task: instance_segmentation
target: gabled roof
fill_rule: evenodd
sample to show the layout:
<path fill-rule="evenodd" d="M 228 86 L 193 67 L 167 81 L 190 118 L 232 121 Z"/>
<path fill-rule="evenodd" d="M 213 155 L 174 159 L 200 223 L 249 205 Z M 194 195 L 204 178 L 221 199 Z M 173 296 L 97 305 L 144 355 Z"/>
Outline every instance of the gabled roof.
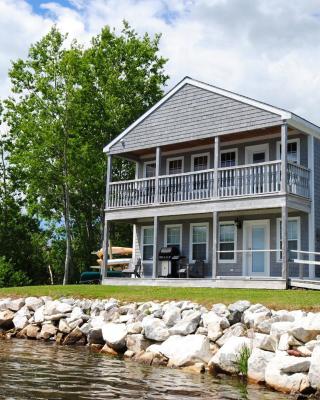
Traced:
<path fill-rule="evenodd" d="M 104 148 L 104 152 L 108 153 L 112 146 L 113 146 L 128 134 L 133 129 L 164 103 L 184 86 L 188 84 L 226 97 L 255 107 L 272 113 L 279 116 L 282 120 L 286 120 L 291 127 L 298 129 L 306 133 L 320 137 L 320 128 L 316 125 L 287 110 L 273 106 L 233 92 L 193 79 L 189 77 L 186 77 L 182 80 L 168 92 L 165 96 L 146 112 L 127 128 Z"/>

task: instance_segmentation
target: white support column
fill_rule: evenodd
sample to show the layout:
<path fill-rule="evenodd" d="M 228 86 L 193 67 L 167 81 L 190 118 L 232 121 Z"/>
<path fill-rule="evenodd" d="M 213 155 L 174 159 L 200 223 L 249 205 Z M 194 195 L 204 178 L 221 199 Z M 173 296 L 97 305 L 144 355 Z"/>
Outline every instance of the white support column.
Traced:
<path fill-rule="evenodd" d="M 137 160 L 135 163 L 135 180 L 139 179 L 139 168 L 140 164 Z"/>
<path fill-rule="evenodd" d="M 108 221 L 106 215 L 105 217 L 104 226 L 104 230 L 103 249 L 103 262 L 101 268 L 101 273 L 102 279 L 106 277 L 107 277 L 107 272 L 108 258 L 109 260 L 108 253 L 109 243 L 110 225 L 110 221 Z"/>
<path fill-rule="evenodd" d="M 214 143 L 214 196 L 215 198 L 218 197 L 218 170 L 220 162 L 220 136 L 215 136 Z"/>
<path fill-rule="evenodd" d="M 153 226 L 154 230 L 153 247 L 153 262 L 152 277 L 154 280 L 157 276 L 157 267 L 158 249 L 158 245 L 157 247 L 158 241 L 158 235 L 159 225 L 158 216 L 154 216 L 154 221 Z"/>
<path fill-rule="evenodd" d="M 283 194 L 287 194 L 287 153 L 288 133 L 287 124 L 285 120 L 284 122 L 281 126 L 281 191 Z"/>
<path fill-rule="evenodd" d="M 213 231 L 212 252 L 212 279 L 216 279 L 217 274 L 218 260 L 218 252 L 217 254 L 218 246 L 218 236 L 219 228 L 218 213 L 217 211 L 213 211 L 212 219 L 213 227 Z"/>
<path fill-rule="evenodd" d="M 109 206 L 109 185 L 112 181 L 112 155 L 108 154 L 107 162 L 107 166 L 106 183 L 106 208 L 110 207 Z"/>
<path fill-rule="evenodd" d="M 285 201 L 285 203 L 282 207 L 281 226 L 281 230 L 282 250 L 281 248 L 282 254 L 282 278 L 286 280 L 286 282 L 288 281 L 288 277 L 289 273 L 288 268 L 288 239 L 287 241 L 288 235 L 288 214 L 287 201 Z"/>
<path fill-rule="evenodd" d="M 310 188 L 311 210 L 308 216 L 308 232 L 309 252 L 315 252 L 315 213 L 314 190 L 314 139 L 312 135 L 308 135 L 308 167 L 310 170 L 310 183 L 309 181 Z M 314 280 L 315 276 L 315 265 L 309 265 L 309 278 Z M 315 261 L 315 256 L 310 254 L 309 257 L 309 261 Z"/>
<path fill-rule="evenodd" d="M 156 149 L 156 160 L 155 179 L 155 197 L 154 199 L 155 203 L 159 203 L 159 179 L 160 171 L 161 153 L 161 148 L 158 146 Z"/>

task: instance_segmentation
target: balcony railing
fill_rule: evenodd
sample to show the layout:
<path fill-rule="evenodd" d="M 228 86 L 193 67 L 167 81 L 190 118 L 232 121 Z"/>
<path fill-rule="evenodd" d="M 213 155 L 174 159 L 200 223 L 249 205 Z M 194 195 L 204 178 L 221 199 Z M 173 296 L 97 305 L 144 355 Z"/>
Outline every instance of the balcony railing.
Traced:
<path fill-rule="evenodd" d="M 214 181 L 215 171 L 212 169 L 175 175 L 171 175 L 159 176 L 158 183 L 158 191 L 156 194 L 156 182 L 155 178 L 148 178 L 119 182 L 113 182 L 109 184 L 108 208 L 114 208 L 129 207 L 159 203 L 160 204 L 220 198 L 251 196 L 276 193 L 281 191 L 281 161 L 273 161 L 269 162 L 218 169 L 218 188 L 216 197 L 214 191 Z M 310 170 L 302 166 L 289 162 L 287 163 L 287 178 L 288 192 L 306 198 L 310 198 Z"/>

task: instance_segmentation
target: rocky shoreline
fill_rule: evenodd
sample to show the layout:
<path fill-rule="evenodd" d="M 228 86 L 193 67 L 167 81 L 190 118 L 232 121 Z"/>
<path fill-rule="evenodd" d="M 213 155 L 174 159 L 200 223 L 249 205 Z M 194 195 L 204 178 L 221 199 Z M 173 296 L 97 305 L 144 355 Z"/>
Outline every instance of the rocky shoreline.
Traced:
<path fill-rule="evenodd" d="M 300 393 L 305 394 L 320 393 L 320 313 L 305 312 L 300 310 L 292 311 L 274 311 L 260 304 L 252 304 L 244 300 L 227 306 L 223 304 L 214 304 L 210 310 L 191 301 L 130 303 L 122 303 L 114 299 L 98 300 L 63 298 L 56 300 L 46 297 L 29 297 L 17 299 L 0 299 L 0 334 L 2 338 L 9 339 L 13 337 L 24 339 L 34 339 L 54 341 L 62 345 L 87 345 L 95 351 L 113 355 L 121 355 L 125 358 L 150 365 L 160 365 L 177 368 L 196 373 L 208 372 L 213 373 L 223 373 L 246 376 L 252 382 L 264 384 L 275 390 L 288 393 Z"/>

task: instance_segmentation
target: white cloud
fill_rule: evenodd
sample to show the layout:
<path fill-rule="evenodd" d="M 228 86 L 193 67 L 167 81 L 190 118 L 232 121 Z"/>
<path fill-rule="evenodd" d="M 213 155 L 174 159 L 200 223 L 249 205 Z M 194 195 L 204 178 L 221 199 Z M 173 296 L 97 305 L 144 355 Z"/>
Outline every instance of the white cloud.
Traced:
<path fill-rule="evenodd" d="M 6 75 L 10 60 L 25 55 L 30 44 L 40 38 L 54 21 L 62 29 L 85 43 L 106 24 L 119 30 L 124 18 L 141 34 L 147 31 L 151 34 L 162 31 L 161 51 L 169 59 L 167 70 L 171 78 L 170 87 L 186 75 L 289 109 L 319 124 L 320 120 L 319 108 L 320 98 L 320 5 L 318 0 L 168 0 L 69 0 L 70 7 L 59 5 L 58 1 L 40 1 L 44 15 L 35 14 L 25 0 L 0 0 L 0 82 L 3 89 L 1 93 L 8 93 L 8 82 Z"/>

